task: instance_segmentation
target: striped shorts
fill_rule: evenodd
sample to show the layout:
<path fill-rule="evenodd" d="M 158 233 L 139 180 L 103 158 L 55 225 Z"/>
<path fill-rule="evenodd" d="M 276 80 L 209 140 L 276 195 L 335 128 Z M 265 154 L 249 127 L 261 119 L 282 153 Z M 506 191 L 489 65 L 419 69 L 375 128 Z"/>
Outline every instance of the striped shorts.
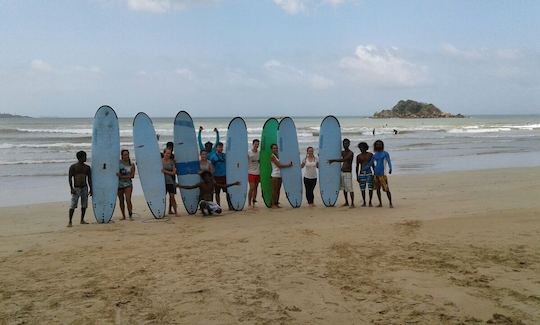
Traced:
<path fill-rule="evenodd" d="M 361 172 L 359 176 L 358 174 L 358 180 L 360 187 L 361 191 L 365 191 L 367 187 L 368 190 L 373 190 L 373 180 L 374 182 L 373 174 L 371 173 Z"/>

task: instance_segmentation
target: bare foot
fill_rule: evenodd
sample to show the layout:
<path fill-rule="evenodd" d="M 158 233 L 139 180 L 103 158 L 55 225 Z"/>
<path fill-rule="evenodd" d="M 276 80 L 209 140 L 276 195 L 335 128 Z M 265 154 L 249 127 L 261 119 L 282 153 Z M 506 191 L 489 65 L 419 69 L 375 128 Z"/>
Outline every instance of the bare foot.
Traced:
<path fill-rule="evenodd" d="M 382 207 L 382 203 L 378 204 L 380 205 L 377 205 L 378 208 Z"/>
<path fill-rule="evenodd" d="M 72 227 L 72 223 L 70 221 L 67 226 L 68 227 Z"/>
<path fill-rule="evenodd" d="M 389 207 L 389 208 L 393 208 L 393 206 L 390 202 Z"/>
<path fill-rule="evenodd" d="M 133 221 L 133 217 L 130 216 L 129 219 L 131 221 Z"/>
<path fill-rule="evenodd" d="M 345 204 L 341 205 L 341 207 L 347 207 L 350 205 L 347 203 L 343 203 Z"/>
<path fill-rule="evenodd" d="M 83 220 L 83 221 L 80 222 L 80 224 L 89 224 L 87 222 Z"/>
<path fill-rule="evenodd" d="M 362 207 L 366 207 L 366 203 L 365 202 L 360 206 Z"/>
<path fill-rule="evenodd" d="M 353 204 L 349 207 L 350 209 L 355 208 L 355 205 Z"/>
<path fill-rule="evenodd" d="M 373 207 L 372 203 L 370 201 L 369 206 L 369 207 Z"/>
<path fill-rule="evenodd" d="M 126 220 L 126 217 L 122 217 L 120 220 Z"/>

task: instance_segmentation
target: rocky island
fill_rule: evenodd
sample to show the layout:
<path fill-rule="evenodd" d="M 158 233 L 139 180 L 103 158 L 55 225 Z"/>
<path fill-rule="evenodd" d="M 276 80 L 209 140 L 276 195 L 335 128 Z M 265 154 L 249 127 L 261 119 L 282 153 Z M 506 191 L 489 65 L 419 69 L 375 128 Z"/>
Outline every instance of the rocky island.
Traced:
<path fill-rule="evenodd" d="M 18 115 L 6 113 L 0 113 L 0 118 L 31 118 L 28 116 Z"/>
<path fill-rule="evenodd" d="M 373 115 L 373 118 L 464 118 L 463 114 L 454 114 L 442 112 L 441 110 L 434 105 L 415 101 L 413 100 L 400 100 L 392 109 L 388 109 L 377 112 Z"/>

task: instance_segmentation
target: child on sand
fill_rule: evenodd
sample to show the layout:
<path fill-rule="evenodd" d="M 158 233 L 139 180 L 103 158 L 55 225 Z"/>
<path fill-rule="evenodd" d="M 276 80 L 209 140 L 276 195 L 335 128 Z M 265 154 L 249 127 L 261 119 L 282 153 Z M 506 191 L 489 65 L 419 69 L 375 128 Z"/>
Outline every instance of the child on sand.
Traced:
<path fill-rule="evenodd" d="M 84 218 L 88 203 L 88 196 L 92 196 L 92 190 L 91 167 L 85 164 L 87 156 L 85 151 L 79 151 L 76 155 L 78 162 L 70 166 L 68 176 L 68 180 L 71 193 L 71 203 L 69 211 L 69 220 L 68 227 L 72 227 L 72 218 L 80 197 L 81 205 L 81 215 L 80 224 L 87 224 Z"/>
<path fill-rule="evenodd" d="M 369 206 L 372 207 L 373 185 L 372 158 L 373 154 L 367 151 L 369 147 L 366 142 L 360 142 L 357 147 L 360 149 L 361 153 L 357 155 L 356 162 L 356 169 L 357 179 L 359 183 L 360 188 L 363 201 L 362 207 L 366 207 L 366 187 L 369 191 Z"/>
<path fill-rule="evenodd" d="M 200 188 L 199 205 L 200 209 L 204 216 L 213 215 L 214 213 L 221 214 L 222 210 L 218 203 L 213 202 L 213 195 L 216 187 L 220 187 L 224 189 L 231 186 L 240 185 L 240 182 L 236 182 L 231 184 L 222 185 L 216 182 L 211 172 L 206 170 L 200 172 L 200 174 L 202 181 L 197 184 L 191 186 L 187 186 L 177 185 L 178 187 L 186 189 Z"/>
<path fill-rule="evenodd" d="M 388 152 L 384 151 L 384 144 L 382 140 L 376 140 L 374 144 L 374 149 L 373 162 L 374 166 L 373 168 L 375 177 L 374 178 L 374 183 L 377 194 L 379 201 L 379 205 L 376 207 L 382 207 L 381 192 L 381 188 L 386 192 L 389 202 L 389 207 L 393 208 L 390 189 L 389 189 L 387 176 L 386 173 L 387 165 L 388 167 L 388 174 L 392 174 L 392 165 L 391 161 L 390 156 Z"/>

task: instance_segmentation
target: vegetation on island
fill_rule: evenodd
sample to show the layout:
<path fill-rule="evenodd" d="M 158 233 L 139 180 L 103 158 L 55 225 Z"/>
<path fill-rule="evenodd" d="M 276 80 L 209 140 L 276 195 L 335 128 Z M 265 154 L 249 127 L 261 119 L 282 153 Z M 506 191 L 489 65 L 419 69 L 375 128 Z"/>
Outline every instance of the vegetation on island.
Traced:
<path fill-rule="evenodd" d="M 385 109 L 379 112 L 376 112 L 373 116 L 373 118 L 461 118 L 465 117 L 461 114 L 455 114 L 447 113 L 442 111 L 434 105 L 430 103 L 425 103 L 419 102 L 412 100 L 401 100 L 391 109 Z"/>
<path fill-rule="evenodd" d="M 7 113 L 0 113 L 0 118 L 30 118 L 29 116 L 19 115 Z"/>

